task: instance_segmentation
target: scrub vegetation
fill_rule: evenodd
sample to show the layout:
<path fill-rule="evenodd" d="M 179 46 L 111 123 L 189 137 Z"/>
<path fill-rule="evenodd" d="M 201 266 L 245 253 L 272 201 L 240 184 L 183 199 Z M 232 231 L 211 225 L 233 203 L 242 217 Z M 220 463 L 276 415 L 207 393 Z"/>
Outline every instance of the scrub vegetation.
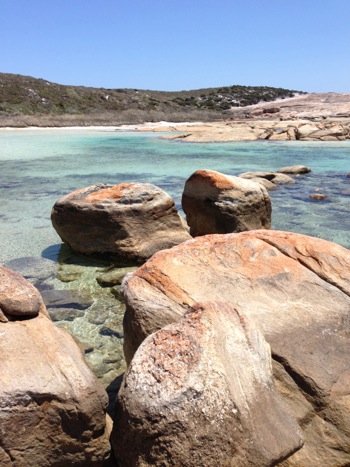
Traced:
<path fill-rule="evenodd" d="M 303 93 L 299 91 L 268 87 L 231 86 L 187 91 L 168 92 L 136 89 L 111 89 L 61 85 L 42 79 L 19 75 L 0 73 L 0 125 L 18 126 L 35 125 L 42 126 L 79 125 L 133 123 L 164 120 L 175 121 L 212 120 L 220 119 L 233 108 L 264 102 L 269 102 Z"/>

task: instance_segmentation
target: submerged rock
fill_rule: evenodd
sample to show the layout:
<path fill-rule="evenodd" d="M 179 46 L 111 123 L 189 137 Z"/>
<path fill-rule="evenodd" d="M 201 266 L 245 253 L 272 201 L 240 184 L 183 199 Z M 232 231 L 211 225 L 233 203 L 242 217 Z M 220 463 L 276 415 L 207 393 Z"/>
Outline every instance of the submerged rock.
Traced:
<path fill-rule="evenodd" d="M 133 267 L 128 267 L 130 268 L 114 268 L 97 276 L 96 281 L 103 287 L 112 287 L 116 285 L 120 285 L 121 284 L 123 279 L 126 274 L 135 270 L 137 268 Z"/>
<path fill-rule="evenodd" d="M 178 323 L 166 327 L 148 337 L 137 351 L 127 372 L 117 398 L 116 413 L 111 440 L 117 460 L 122 466 L 160 465 L 196 467 L 201 465 L 217 467 L 227 465 L 260 467 L 274 465 L 301 447 L 301 432 L 296 421 L 289 414 L 280 396 L 275 390 L 272 380 L 270 348 L 261 334 L 251 324 L 250 320 L 226 303 L 206 303 L 194 305 Z"/>
<path fill-rule="evenodd" d="M 320 193 L 314 193 L 309 195 L 309 198 L 313 200 L 320 201 L 328 199 L 328 196 L 324 194 Z"/>
<path fill-rule="evenodd" d="M 197 302 L 208 301 L 226 301 L 255 323 L 271 346 L 273 358 L 279 370 L 279 387 L 292 412 L 297 416 L 304 432 L 305 446 L 284 464 L 290 466 L 345 465 L 350 462 L 350 411 L 348 403 L 350 396 L 350 251 L 336 244 L 319 239 L 291 233 L 261 230 L 237 234 L 211 235 L 194 239 L 170 250 L 158 253 L 124 281 L 122 286 L 127 309 L 124 319 L 124 351 L 129 362 L 137 348 L 147 336 L 171 323 L 178 322 L 190 306 Z"/>
<path fill-rule="evenodd" d="M 49 287 L 48 282 L 56 276 L 57 270 L 57 263 L 54 261 L 46 258 L 30 257 L 22 257 L 20 258 L 14 259 L 7 262 L 4 266 L 11 270 L 16 272 L 22 276 L 27 279 L 37 288 L 41 291 L 42 290 Z"/>
<path fill-rule="evenodd" d="M 246 179 L 264 178 L 265 179 L 275 184 L 275 185 L 294 184 L 295 180 L 291 177 L 283 173 L 273 172 L 247 172 L 239 175 L 239 177 Z"/>
<path fill-rule="evenodd" d="M 110 422 L 106 417 L 107 396 L 103 388 L 86 364 L 80 349 L 75 340 L 67 332 L 56 327 L 46 315 L 45 308 L 39 294 L 33 292 L 34 287 L 24 279 L 20 280 L 16 274 L 1 267 L 1 306 L 5 313 L 10 315 L 11 321 L 0 324 L 0 357 L 1 361 L 0 390 L 0 465 L 21 467 L 34 466 L 46 467 L 50 466 L 61 467 L 69 465 L 82 466 L 102 466 L 109 454 L 109 442 Z"/>
<path fill-rule="evenodd" d="M 147 183 L 123 183 L 115 186 L 102 184 L 95 185 L 75 191 L 65 196 L 56 202 L 52 210 L 51 219 L 54 227 L 61 238 L 65 242 L 76 252 L 86 255 L 103 255 L 123 261 L 143 261 L 153 255 L 156 251 L 174 246 L 190 238 L 185 223 L 178 213 L 171 197 L 158 187 Z"/>
<path fill-rule="evenodd" d="M 251 177 L 250 180 L 263 186 L 268 190 L 272 190 L 277 188 L 277 185 L 274 183 L 265 178 L 261 177 Z"/>
<path fill-rule="evenodd" d="M 269 195 L 264 187 L 256 183 L 210 170 L 197 170 L 186 182 L 182 198 L 182 204 L 192 236 L 198 236 L 215 233 L 228 233 L 270 227 L 271 219 L 271 203 Z"/>

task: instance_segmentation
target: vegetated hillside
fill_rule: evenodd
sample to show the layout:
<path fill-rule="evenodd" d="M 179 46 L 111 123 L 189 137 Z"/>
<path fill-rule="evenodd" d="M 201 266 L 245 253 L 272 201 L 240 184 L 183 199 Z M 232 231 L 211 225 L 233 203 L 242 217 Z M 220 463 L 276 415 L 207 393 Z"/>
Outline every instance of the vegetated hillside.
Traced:
<path fill-rule="evenodd" d="M 94 114 L 123 112 L 133 110 L 141 113 L 158 111 L 160 114 L 172 112 L 190 113 L 196 111 L 197 116 L 199 111 L 209 112 L 218 116 L 231 108 L 255 104 L 262 101 L 269 102 L 281 98 L 292 97 L 297 94 L 305 94 L 299 91 L 268 87 L 231 86 L 178 92 L 170 92 L 130 89 L 109 89 L 62 85 L 31 77 L 19 75 L 0 73 L 0 116 L 37 115 L 89 115 Z"/>

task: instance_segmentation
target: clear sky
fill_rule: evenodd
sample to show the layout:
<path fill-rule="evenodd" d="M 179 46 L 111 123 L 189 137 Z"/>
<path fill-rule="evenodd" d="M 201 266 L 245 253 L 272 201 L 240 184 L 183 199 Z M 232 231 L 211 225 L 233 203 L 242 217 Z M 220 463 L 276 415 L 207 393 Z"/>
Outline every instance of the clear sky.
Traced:
<path fill-rule="evenodd" d="M 350 92 L 350 0 L 90 0 L 0 0 L 0 71 L 43 78 L 56 83 L 111 88 L 133 88 L 163 90 L 183 90 L 239 84 L 272 86 L 314 92 Z"/>

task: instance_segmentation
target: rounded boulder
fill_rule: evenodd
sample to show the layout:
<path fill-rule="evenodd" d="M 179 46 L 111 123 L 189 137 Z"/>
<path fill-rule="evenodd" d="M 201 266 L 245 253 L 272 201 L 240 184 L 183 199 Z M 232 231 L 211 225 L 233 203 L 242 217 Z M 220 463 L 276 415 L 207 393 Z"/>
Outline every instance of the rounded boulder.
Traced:
<path fill-rule="evenodd" d="M 255 182 L 209 170 L 197 170 L 186 182 L 182 198 L 182 206 L 186 216 L 191 235 L 195 237 L 215 233 L 221 234 L 258 229 L 269 229 L 271 224 L 271 200 L 264 186 Z"/>
<path fill-rule="evenodd" d="M 0 357 L 1 361 L 0 384 L 0 465 L 4 467 L 64 467 L 69 465 L 80 466 L 102 467 L 110 455 L 109 436 L 111 429 L 111 423 L 106 413 L 108 398 L 104 389 L 87 365 L 81 350 L 75 339 L 64 330 L 56 327 L 46 315 L 46 310 L 38 291 L 24 279 L 6 268 L 0 268 L 2 285 L 0 294 L 3 313 L 7 320 L 0 320 Z"/>
<path fill-rule="evenodd" d="M 115 186 L 103 184 L 99 184 L 77 190 L 58 200 L 53 207 L 51 215 L 52 224 L 62 240 L 78 253 L 86 255 L 102 255 L 128 262 L 141 262 L 152 256 L 157 251 L 172 247 L 190 238 L 185 223 L 178 213 L 173 200 L 168 194 L 154 185 L 146 183 L 123 183 Z"/>

